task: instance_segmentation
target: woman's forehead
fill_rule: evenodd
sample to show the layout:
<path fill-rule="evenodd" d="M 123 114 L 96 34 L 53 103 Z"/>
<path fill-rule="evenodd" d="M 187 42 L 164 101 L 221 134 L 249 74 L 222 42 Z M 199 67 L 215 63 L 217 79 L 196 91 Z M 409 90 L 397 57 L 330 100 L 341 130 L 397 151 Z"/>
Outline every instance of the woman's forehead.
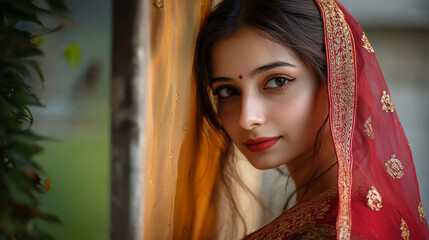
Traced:
<path fill-rule="evenodd" d="M 224 75 L 237 74 L 237 72 L 241 72 L 241 74 L 248 74 L 254 69 L 272 62 L 283 61 L 299 67 L 302 64 L 299 58 L 292 50 L 265 37 L 255 30 L 248 28 L 242 28 L 230 37 L 222 39 L 213 46 L 211 54 L 212 72 L 215 75 Z"/>

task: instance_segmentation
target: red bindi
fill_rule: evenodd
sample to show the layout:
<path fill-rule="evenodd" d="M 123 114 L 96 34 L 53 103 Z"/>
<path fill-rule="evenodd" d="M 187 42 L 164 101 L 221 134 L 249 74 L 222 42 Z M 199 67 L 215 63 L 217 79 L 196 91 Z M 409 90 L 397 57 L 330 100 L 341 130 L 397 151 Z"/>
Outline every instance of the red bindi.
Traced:
<path fill-rule="evenodd" d="M 239 79 L 243 79 L 243 76 L 241 75 L 239 75 Z"/>

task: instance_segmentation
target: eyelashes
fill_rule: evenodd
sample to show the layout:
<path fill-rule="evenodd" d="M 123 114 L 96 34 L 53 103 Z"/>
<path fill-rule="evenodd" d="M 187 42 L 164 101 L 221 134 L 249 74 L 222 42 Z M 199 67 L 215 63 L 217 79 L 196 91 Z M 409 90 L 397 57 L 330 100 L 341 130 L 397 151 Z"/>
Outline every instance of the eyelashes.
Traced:
<path fill-rule="evenodd" d="M 295 79 L 284 75 L 274 75 L 269 77 L 266 81 L 264 85 L 263 90 L 280 92 L 289 86 Z M 230 85 L 223 85 L 213 90 L 213 95 L 217 97 L 218 97 L 219 100 L 226 100 L 232 97 L 240 95 L 240 91 L 234 86 Z"/>
<path fill-rule="evenodd" d="M 223 86 L 219 87 L 213 91 L 213 95 L 218 96 L 220 98 L 225 98 L 230 97 L 234 95 L 239 95 L 239 93 L 237 89 L 235 87 L 231 86 Z"/>
<path fill-rule="evenodd" d="M 265 84 L 264 87 L 265 90 L 270 89 L 275 90 L 273 89 L 280 90 L 281 90 L 288 86 L 290 83 L 291 82 L 295 80 L 295 78 L 291 78 L 281 75 L 274 75 L 276 76 L 271 76 Z"/>

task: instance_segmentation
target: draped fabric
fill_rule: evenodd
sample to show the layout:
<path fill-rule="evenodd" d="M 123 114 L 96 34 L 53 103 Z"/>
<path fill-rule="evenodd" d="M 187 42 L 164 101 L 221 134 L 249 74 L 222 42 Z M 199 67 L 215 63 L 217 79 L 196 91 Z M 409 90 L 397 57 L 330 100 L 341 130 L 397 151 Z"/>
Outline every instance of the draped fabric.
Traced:
<path fill-rule="evenodd" d="M 320 205 L 304 202 L 281 215 L 269 227 L 280 232 L 288 224 L 287 217 L 293 211 L 321 211 L 312 231 L 326 231 L 328 236 L 335 236 L 339 239 L 352 239 L 360 237 L 368 239 L 429 239 L 428 227 L 419 195 L 419 190 L 410 148 L 397 115 L 385 81 L 370 43 L 357 22 L 341 5 L 333 0 L 316 0 L 323 18 L 328 69 L 328 87 L 330 107 L 330 125 L 338 162 L 338 185 L 310 201 L 324 202 Z M 146 116 L 145 170 L 144 239 L 211 239 L 216 234 L 218 215 L 215 208 L 213 193 L 218 185 L 219 165 L 219 141 L 197 110 L 196 90 L 192 74 L 193 51 L 198 28 L 210 7 L 210 0 L 195 1 L 156 1 L 150 8 L 151 20 L 146 32 L 150 39 L 150 51 L 144 54 L 148 56 L 149 68 L 149 78 L 147 91 Z M 308 210 L 308 206 L 327 206 L 328 208 Z"/>
<path fill-rule="evenodd" d="M 192 74 L 193 56 L 198 29 L 205 16 L 214 4 L 209 0 L 186 1 L 162 0 L 142 1 L 142 6 L 150 16 L 147 25 L 141 26 L 149 46 L 144 46 L 145 52 L 141 52 L 147 64 L 147 82 L 145 110 L 145 135 L 143 167 L 144 182 L 143 191 L 144 196 L 143 209 L 143 239 L 212 239 L 219 234 L 217 230 L 219 216 L 216 210 L 213 194 L 218 182 L 219 168 L 218 164 L 219 156 L 219 140 L 213 130 L 207 127 L 201 118 L 201 114 L 197 112 L 196 89 Z"/>
<path fill-rule="evenodd" d="M 316 0 L 324 20 L 325 43 L 328 66 L 328 88 L 330 99 L 330 117 L 331 129 L 338 160 L 338 187 L 339 203 L 336 227 L 339 239 L 349 239 L 352 232 L 360 233 L 370 239 L 378 238 L 383 239 L 421 239 L 429 239 L 429 233 L 420 198 L 419 189 L 410 147 L 398 118 L 384 78 L 376 58 L 373 48 L 357 22 L 342 5 L 331 0 Z M 370 211 L 362 211 L 362 205 L 351 197 L 353 190 L 359 188 L 365 189 L 366 195 L 363 200 Z M 375 229 L 384 229 L 380 232 L 370 231 L 371 227 Z"/>
<path fill-rule="evenodd" d="M 195 99 L 195 90 L 192 79 L 192 71 L 193 55 L 198 27 L 210 7 L 210 0 L 190 1 L 157 1 L 142 1 L 143 8 L 150 8 L 148 26 L 141 26 L 150 46 L 145 46 L 146 52 L 141 52 L 148 63 L 145 116 L 146 116 L 145 136 L 144 175 L 145 183 L 143 187 L 144 200 L 143 204 L 144 212 L 143 219 L 144 223 L 143 239 L 208 239 L 200 233 L 214 223 L 214 209 L 209 207 L 211 189 L 214 185 L 214 174 L 206 172 L 206 168 L 217 169 L 216 163 L 217 155 L 212 151 L 209 155 L 204 147 L 209 143 L 200 142 L 197 135 L 198 129 L 196 119 L 196 103 L 190 99 Z"/>
<path fill-rule="evenodd" d="M 342 5 L 332 0 L 316 0 L 323 18 L 328 75 L 328 88 L 330 108 L 330 125 L 338 161 L 337 190 L 329 190 L 295 206 L 263 228 L 247 237 L 246 239 L 331 239 L 335 238 L 340 239 L 429 239 L 429 232 L 419 193 L 419 189 L 410 148 L 399 120 L 391 97 L 371 44 L 357 22 Z"/>

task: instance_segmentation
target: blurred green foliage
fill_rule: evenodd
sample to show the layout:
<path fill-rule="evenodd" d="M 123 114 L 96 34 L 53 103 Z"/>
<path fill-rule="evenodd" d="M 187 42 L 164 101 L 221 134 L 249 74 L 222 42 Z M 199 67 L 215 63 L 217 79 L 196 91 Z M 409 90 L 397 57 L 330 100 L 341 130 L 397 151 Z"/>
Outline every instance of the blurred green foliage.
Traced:
<path fill-rule="evenodd" d="M 61 219 L 62 225 L 52 224 L 46 222 L 38 221 L 38 226 L 42 229 L 46 229 L 51 235 L 57 239 L 66 240 L 104 240 L 109 239 L 109 233 L 108 229 L 109 221 L 109 203 L 108 199 L 109 193 L 108 175 L 109 169 L 106 163 L 109 158 L 109 147 L 108 125 L 106 121 L 102 125 L 85 122 L 88 126 L 78 126 L 76 130 L 77 134 L 69 135 L 64 135 L 61 142 L 52 141 L 48 141 L 43 144 L 45 152 L 37 157 L 43 169 L 48 172 L 52 180 L 51 191 L 47 194 L 40 195 L 41 205 L 43 208 L 53 212 Z M 85 134 L 82 133 L 84 128 Z"/>
<path fill-rule="evenodd" d="M 81 58 L 80 49 L 79 45 L 75 43 L 71 43 L 73 44 L 69 44 L 64 50 L 64 56 L 68 64 L 71 69 L 75 70 L 79 64 Z"/>
<path fill-rule="evenodd" d="M 36 194 L 49 191 L 50 179 L 42 181 L 39 176 L 41 170 L 34 160 L 34 156 L 42 151 L 39 141 L 46 139 L 32 132 L 33 117 L 28 106 L 42 106 L 38 98 L 32 92 L 28 82 L 38 77 L 43 84 L 43 74 L 40 69 L 39 64 L 33 57 L 44 55 L 39 46 L 44 40 L 28 30 L 23 29 L 23 23 L 33 23 L 48 31 L 39 18 L 41 14 L 57 18 L 62 22 L 69 9 L 63 0 L 47 0 L 43 2 L 34 0 L 0 0 L 0 131 L 0 239 L 53 239 L 49 235 L 40 231 L 35 223 L 35 219 L 53 222 L 60 222 L 56 216 L 42 211 L 39 206 Z M 43 3 L 47 8 L 38 7 Z"/>

